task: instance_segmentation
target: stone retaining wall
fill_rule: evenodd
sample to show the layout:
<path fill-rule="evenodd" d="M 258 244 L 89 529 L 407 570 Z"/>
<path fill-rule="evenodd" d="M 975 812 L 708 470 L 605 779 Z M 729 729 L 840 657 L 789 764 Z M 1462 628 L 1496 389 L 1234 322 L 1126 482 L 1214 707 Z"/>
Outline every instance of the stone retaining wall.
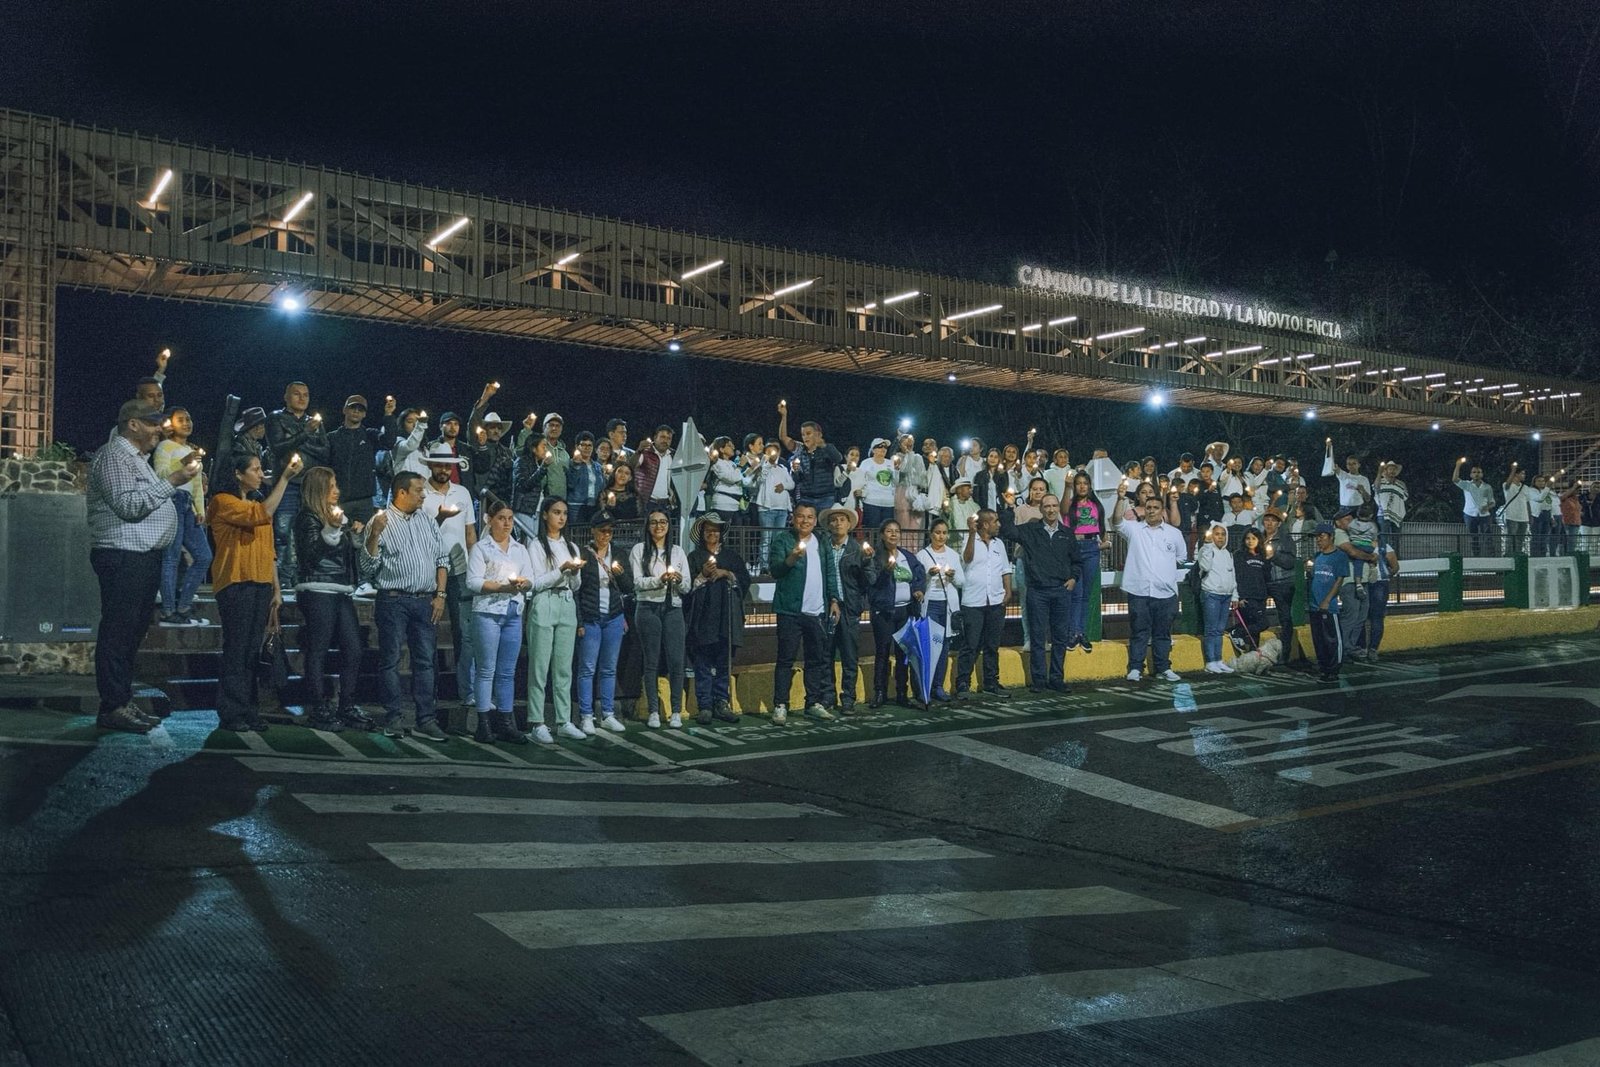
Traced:
<path fill-rule="evenodd" d="M 0 494 L 29 492 L 36 493 L 73 493 L 86 491 L 86 465 L 71 461 L 6 458 L 0 460 Z"/>

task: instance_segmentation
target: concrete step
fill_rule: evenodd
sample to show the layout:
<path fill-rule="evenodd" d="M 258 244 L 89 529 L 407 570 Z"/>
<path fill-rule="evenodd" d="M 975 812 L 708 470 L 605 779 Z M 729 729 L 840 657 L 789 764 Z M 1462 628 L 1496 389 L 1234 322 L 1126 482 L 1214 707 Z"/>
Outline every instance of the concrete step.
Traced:
<path fill-rule="evenodd" d="M 0 687 L 0 717 L 7 710 L 43 709 L 73 715 L 96 715 L 99 709 L 99 700 L 94 677 L 71 675 L 20 675 L 6 677 Z M 135 682 L 133 703 L 147 713 L 165 717 L 174 709 L 168 694 L 162 689 Z"/>

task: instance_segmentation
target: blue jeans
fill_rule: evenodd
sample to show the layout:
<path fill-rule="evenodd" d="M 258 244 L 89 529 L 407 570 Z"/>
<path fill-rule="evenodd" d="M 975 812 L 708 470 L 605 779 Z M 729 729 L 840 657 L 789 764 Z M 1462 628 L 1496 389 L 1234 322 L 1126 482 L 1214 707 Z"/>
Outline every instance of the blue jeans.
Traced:
<path fill-rule="evenodd" d="M 480 712 L 492 710 L 509 713 L 514 709 L 514 677 L 521 646 L 522 618 L 520 602 L 512 601 L 503 616 L 479 611 L 472 614 L 476 655 L 474 697 L 472 703 Z"/>
<path fill-rule="evenodd" d="M 694 672 L 694 693 L 698 710 L 702 712 L 714 709 L 719 701 L 731 703 L 731 665 L 728 645 L 725 639 L 707 644 L 697 645 L 690 649 L 690 658 Z"/>
<path fill-rule="evenodd" d="M 1100 568 L 1101 550 L 1098 538 L 1091 537 L 1078 539 L 1077 545 L 1083 569 L 1081 578 L 1071 593 L 1069 604 L 1068 625 L 1070 634 L 1082 638 L 1086 633 L 1086 616 L 1091 593 L 1100 580 Z"/>
<path fill-rule="evenodd" d="M 613 715 L 616 680 L 616 670 L 625 628 L 625 616 L 620 613 L 607 620 L 599 622 L 580 623 L 581 634 L 578 638 L 577 699 L 580 717 L 589 717 L 595 713 L 595 678 L 599 678 L 599 714 L 603 717 Z"/>
<path fill-rule="evenodd" d="M 416 710 L 416 723 L 419 727 L 434 721 L 436 717 L 434 660 L 436 647 L 436 634 L 431 615 L 433 601 L 427 596 L 416 596 L 379 591 L 375 605 L 375 619 L 379 633 L 380 687 L 386 725 L 401 721 L 401 688 L 399 666 L 402 643 L 408 645 L 412 678 L 412 695 Z"/>
<path fill-rule="evenodd" d="M 756 573 L 767 573 L 770 542 L 773 531 L 782 529 L 788 525 L 790 514 L 789 509 L 757 508 L 758 520 L 762 531 L 757 565 L 752 569 Z"/>
<path fill-rule="evenodd" d="M 1389 597 L 1390 582 L 1386 581 L 1379 581 L 1368 584 L 1366 627 L 1364 649 L 1369 652 L 1377 652 L 1382 639 Z"/>
<path fill-rule="evenodd" d="M 1028 587 L 1025 592 L 1024 615 L 1030 617 L 1030 685 L 1061 684 L 1064 679 L 1064 657 L 1067 643 L 1072 635 L 1069 625 L 1070 603 L 1073 591 L 1058 585 Z M 1050 645 L 1047 664 L 1046 642 Z"/>
<path fill-rule="evenodd" d="M 945 600 L 926 599 L 924 603 L 926 616 L 930 621 L 938 622 L 945 631 L 945 635 L 937 661 L 934 667 L 932 693 L 936 696 L 942 696 L 947 693 L 946 686 L 947 669 L 952 639 L 949 633 L 949 603 Z"/>
<path fill-rule="evenodd" d="M 1207 664 L 1222 660 L 1222 636 L 1228 625 L 1232 597 L 1226 594 L 1203 593 L 1203 612 L 1204 630 L 1202 638 L 1203 658 Z"/>
<path fill-rule="evenodd" d="M 1170 669 L 1171 627 L 1178 610 L 1178 597 L 1157 598 L 1130 594 L 1128 600 L 1130 623 L 1130 636 L 1128 666 L 1129 670 L 1143 670 L 1147 651 L 1153 652 L 1152 672 L 1159 674 Z"/>
<path fill-rule="evenodd" d="M 882 527 L 884 523 L 895 519 L 895 510 L 893 505 L 882 506 L 867 504 L 863 504 L 863 525 L 870 531 L 874 531 Z"/>
<path fill-rule="evenodd" d="M 191 493 L 180 488 L 173 494 L 173 503 L 177 510 L 178 532 L 172 544 L 166 549 L 162 559 L 160 586 L 161 608 L 163 615 L 187 611 L 192 607 L 197 590 L 207 576 L 213 553 L 205 530 L 199 523 L 193 511 Z M 180 588 L 177 577 L 181 554 L 187 548 L 193 560 L 184 575 Z"/>
<path fill-rule="evenodd" d="M 1470 537 L 1470 551 L 1462 554 L 1483 558 L 1494 555 L 1493 524 L 1492 516 L 1478 516 L 1464 515 L 1465 524 Z"/>
<path fill-rule="evenodd" d="M 292 533 L 293 520 L 300 508 L 301 486 L 298 481 L 289 481 L 279 505 L 273 516 L 273 533 L 280 587 L 294 586 L 296 579 L 296 563 Z"/>
<path fill-rule="evenodd" d="M 447 578 L 447 617 L 451 623 L 454 646 L 457 698 L 461 703 L 476 706 L 475 701 L 478 675 L 475 651 L 476 647 L 474 613 L 472 609 L 473 595 L 467 588 L 465 574 L 448 573 Z"/>

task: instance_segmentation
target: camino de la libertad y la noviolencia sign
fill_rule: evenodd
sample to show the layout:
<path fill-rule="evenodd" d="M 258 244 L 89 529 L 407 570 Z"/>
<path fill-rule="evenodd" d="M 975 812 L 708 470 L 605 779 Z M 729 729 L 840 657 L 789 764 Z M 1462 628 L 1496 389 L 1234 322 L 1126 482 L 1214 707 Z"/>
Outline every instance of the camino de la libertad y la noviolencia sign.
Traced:
<path fill-rule="evenodd" d="M 1023 263 L 1018 269 L 1018 281 L 1021 286 L 1058 294 L 1108 300 L 1181 315 L 1218 319 L 1240 325 L 1248 325 L 1308 334 L 1332 340 L 1343 340 L 1344 326 L 1336 320 L 1276 310 L 1261 305 L 1235 300 L 1226 300 L 1207 294 L 1185 293 L 1142 284 L 1125 282 Z"/>

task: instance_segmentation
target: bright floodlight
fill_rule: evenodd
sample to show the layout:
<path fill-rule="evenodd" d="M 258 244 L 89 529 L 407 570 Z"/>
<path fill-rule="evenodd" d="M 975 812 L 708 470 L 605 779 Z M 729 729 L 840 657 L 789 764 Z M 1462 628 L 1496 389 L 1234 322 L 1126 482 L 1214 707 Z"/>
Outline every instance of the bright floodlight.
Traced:
<path fill-rule="evenodd" d="M 949 371 L 946 376 L 946 381 L 953 383 L 957 381 L 957 374 L 953 371 Z"/>
<path fill-rule="evenodd" d="M 314 198 L 315 194 L 312 192 L 307 192 L 284 214 L 282 221 L 287 224 L 292 221 Z"/>
<path fill-rule="evenodd" d="M 946 321 L 956 321 L 980 315 L 991 313 L 1003 309 L 1003 304 L 995 304 L 960 312 L 946 316 Z"/>
<path fill-rule="evenodd" d="M 964 454 L 968 452 L 970 448 L 971 442 L 969 438 L 963 438 L 960 442 L 960 448 L 962 453 Z"/>
<path fill-rule="evenodd" d="M 1163 407 L 1166 401 L 1166 396 L 1161 390 L 1155 390 L 1150 395 L 1148 399 L 1149 405 L 1154 408 L 1159 408 Z"/>
<path fill-rule="evenodd" d="M 889 306 L 920 295 L 920 291 L 916 290 L 909 291 L 885 298 L 882 302 L 884 306 Z"/>
<path fill-rule="evenodd" d="M 685 272 L 679 277 L 683 280 L 687 280 L 715 269 L 721 266 L 725 263 L 725 259 L 717 259 L 710 262 Z"/>
<path fill-rule="evenodd" d="M 900 418 L 899 423 L 899 428 L 902 432 L 909 431 L 912 426 L 912 419 L 908 416 Z"/>
<path fill-rule="evenodd" d="M 1542 434 L 1538 431 L 1534 431 L 1532 434 L 1532 441 L 1538 442 L 1542 440 Z"/>
<path fill-rule="evenodd" d="M 674 338 L 673 340 L 669 341 L 667 347 L 669 351 L 675 353 L 680 352 L 682 347 L 681 342 Z"/>
<path fill-rule="evenodd" d="M 295 295 L 286 293 L 280 296 L 278 303 L 281 310 L 292 313 L 300 311 L 303 307 L 303 303 L 301 299 Z"/>
<path fill-rule="evenodd" d="M 153 208 L 157 203 L 158 199 L 173 178 L 174 174 L 173 170 L 167 168 L 162 174 L 153 188 L 147 200 L 148 204 Z"/>
<path fill-rule="evenodd" d="M 1304 413 L 1304 418 L 1308 420 L 1314 420 L 1317 416 L 1316 410 L 1312 408 L 1308 408 Z"/>
<path fill-rule="evenodd" d="M 1430 429 L 1437 432 L 1440 428 L 1440 423 L 1436 422 L 1432 422 Z"/>
<path fill-rule="evenodd" d="M 581 256 L 582 252 L 573 252 L 555 261 L 557 266 L 564 266 L 576 260 Z"/>
<path fill-rule="evenodd" d="M 463 216 L 442 231 L 427 244 L 428 249 L 436 249 L 444 241 L 469 225 L 470 219 Z"/>
<path fill-rule="evenodd" d="M 802 290 L 814 284 L 816 279 L 809 279 L 775 290 L 772 295 L 773 299 L 779 297 Z"/>

